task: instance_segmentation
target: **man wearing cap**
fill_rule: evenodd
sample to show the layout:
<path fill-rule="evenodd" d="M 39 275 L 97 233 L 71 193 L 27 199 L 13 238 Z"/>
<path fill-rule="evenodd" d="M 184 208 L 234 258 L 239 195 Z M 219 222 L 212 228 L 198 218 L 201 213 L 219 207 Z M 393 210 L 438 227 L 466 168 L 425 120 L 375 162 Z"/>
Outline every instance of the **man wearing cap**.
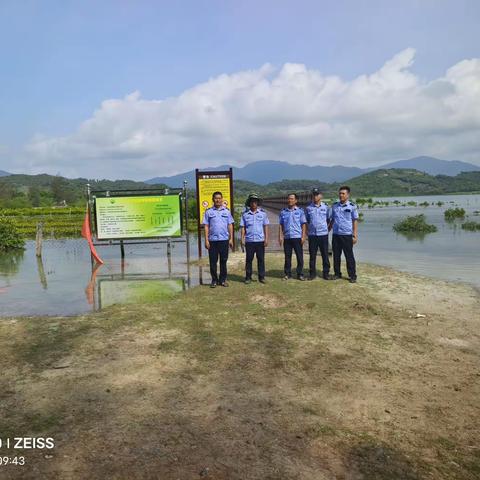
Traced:
<path fill-rule="evenodd" d="M 291 267 L 292 251 L 295 251 L 297 266 L 296 270 L 298 279 L 304 281 L 303 270 L 303 245 L 306 239 L 306 220 L 304 210 L 297 206 L 298 196 L 294 193 L 290 193 L 287 198 L 287 207 L 281 210 L 279 217 L 279 244 L 284 247 L 285 260 L 284 267 L 284 280 L 291 279 Z"/>
<path fill-rule="evenodd" d="M 206 210 L 203 219 L 203 223 L 205 231 L 205 245 L 209 253 L 209 258 L 211 278 L 211 288 L 215 288 L 218 284 L 224 287 L 228 286 L 226 281 L 227 275 L 227 263 L 229 250 L 229 246 L 233 248 L 233 226 L 234 220 L 229 209 L 224 206 L 223 201 L 223 196 L 221 192 L 214 192 L 212 198 L 214 206 Z M 220 277 L 217 276 L 217 262 L 220 257 Z"/>
<path fill-rule="evenodd" d="M 356 205 L 349 200 L 350 190 L 349 186 L 342 186 L 339 190 L 339 201 L 334 203 L 331 208 L 331 213 L 330 228 L 333 224 L 333 231 L 332 244 L 335 279 L 342 278 L 341 269 L 341 254 L 344 253 L 346 259 L 347 269 L 350 283 L 355 283 L 357 279 L 356 270 L 356 264 L 353 252 L 353 245 L 357 243 L 358 221 L 358 210 Z"/>
<path fill-rule="evenodd" d="M 263 209 L 259 208 L 260 198 L 255 194 L 251 194 L 247 200 L 248 210 L 242 214 L 240 223 L 241 229 L 241 239 L 242 245 L 245 245 L 246 253 L 246 263 L 245 270 L 246 272 L 245 283 L 250 285 L 252 278 L 252 265 L 255 254 L 257 258 L 258 278 L 260 283 L 265 283 L 265 248 L 268 244 L 268 228 L 269 220 L 267 214 Z"/>
<path fill-rule="evenodd" d="M 312 202 L 306 207 L 305 212 L 308 226 L 309 262 L 309 280 L 316 279 L 316 261 L 318 249 L 320 250 L 322 261 L 322 275 L 325 280 L 330 280 L 329 276 L 330 264 L 328 256 L 328 227 L 330 211 L 327 205 L 322 200 L 323 196 L 321 191 L 317 188 L 312 189 Z"/>

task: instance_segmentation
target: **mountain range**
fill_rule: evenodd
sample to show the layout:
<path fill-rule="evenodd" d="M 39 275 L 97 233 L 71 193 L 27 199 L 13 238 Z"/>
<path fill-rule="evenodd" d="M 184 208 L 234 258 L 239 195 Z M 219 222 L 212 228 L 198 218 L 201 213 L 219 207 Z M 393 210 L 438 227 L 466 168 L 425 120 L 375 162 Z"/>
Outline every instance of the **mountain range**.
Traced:
<path fill-rule="evenodd" d="M 286 162 L 269 160 L 250 163 L 242 167 L 232 167 L 234 179 L 248 181 L 263 185 L 287 179 L 291 180 L 310 179 L 328 183 L 345 181 L 363 174 L 380 169 L 413 169 L 433 175 L 443 175 L 454 176 L 462 172 L 475 171 L 480 171 L 480 166 L 456 160 L 443 160 L 426 156 L 420 156 L 411 159 L 395 161 L 376 167 L 362 168 L 337 165 L 333 166 L 310 166 L 299 164 L 293 164 Z M 195 182 L 195 171 L 191 170 L 177 175 L 151 178 L 144 183 L 153 184 L 163 183 L 171 187 L 181 187 L 184 180 L 188 180 L 188 185 L 193 189 Z M 221 165 L 216 167 L 210 167 L 201 170 L 219 171 L 227 170 L 232 166 L 228 165 Z"/>
<path fill-rule="evenodd" d="M 4 176 L 8 176 L 12 174 L 9 173 L 5 171 L 1 170 L 0 170 L 0 177 Z"/>

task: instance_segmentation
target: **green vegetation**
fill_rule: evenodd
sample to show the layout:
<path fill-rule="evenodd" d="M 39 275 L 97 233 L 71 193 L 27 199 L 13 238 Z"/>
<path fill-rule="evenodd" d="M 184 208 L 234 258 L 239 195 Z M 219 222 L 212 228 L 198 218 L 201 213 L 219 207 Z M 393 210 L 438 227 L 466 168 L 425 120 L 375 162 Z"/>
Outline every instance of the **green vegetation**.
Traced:
<path fill-rule="evenodd" d="M 421 214 L 420 215 L 410 216 L 407 217 L 401 221 L 393 225 L 393 230 L 400 233 L 431 233 L 437 231 L 437 226 L 429 224 L 426 221 L 425 215 Z"/>
<path fill-rule="evenodd" d="M 445 210 L 444 214 L 445 220 L 450 221 L 457 219 L 461 219 L 465 217 L 466 211 L 462 208 L 450 208 L 446 210 Z"/>
<path fill-rule="evenodd" d="M 461 228 L 468 231 L 480 231 L 480 222 L 470 221 L 468 222 L 462 223 Z"/>
<path fill-rule="evenodd" d="M 8 251 L 13 250 L 23 249 L 24 245 L 24 241 L 22 236 L 16 226 L 15 222 L 10 218 L 0 214 L 0 252 L 4 252 Z"/>
<path fill-rule="evenodd" d="M 0 211 L 3 216 L 10 219 L 23 238 L 34 238 L 36 233 L 37 224 L 42 222 L 43 228 L 43 232 L 46 237 L 58 238 L 79 237 L 81 232 L 82 225 L 85 214 L 85 207 L 43 207 L 39 208 L 5 209 Z"/>
<path fill-rule="evenodd" d="M 92 190 L 115 190 L 161 188 L 166 188 L 166 185 L 149 185 L 142 182 L 137 182 L 129 180 L 95 180 L 82 178 L 72 179 L 56 176 L 42 174 L 40 175 L 11 175 L 0 178 L 0 208 L 19 208 L 61 206 L 79 206 L 84 204 L 86 183 L 90 184 Z"/>

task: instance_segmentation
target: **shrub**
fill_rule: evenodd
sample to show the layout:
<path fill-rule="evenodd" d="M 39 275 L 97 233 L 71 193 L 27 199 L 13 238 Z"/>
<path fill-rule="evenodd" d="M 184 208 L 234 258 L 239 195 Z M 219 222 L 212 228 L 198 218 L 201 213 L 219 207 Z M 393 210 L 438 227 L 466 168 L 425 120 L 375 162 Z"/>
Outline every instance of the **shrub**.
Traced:
<path fill-rule="evenodd" d="M 437 226 L 426 223 L 425 215 L 422 214 L 414 216 L 409 216 L 397 223 L 393 225 L 393 230 L 397 232 L 404 233 L 429 233 L 437 231 Z"/>
<path fill-rule="evenodd" d="M 480 224 L 479 222 L 469 221 L 470 222 L 466 222 L 461 225 L 462 229 L 470 231 L 480 231 Z"/>
<path fill-rule="evenodd" d="M 444 216 L 446 220 L 453 220 L 457 218 L 464 218 L 466 213 L 464 209 L 462 208 L 449 208 L 444 212 Z"/>
<path fill-rule="evenodd" d="M 24 241 L 21 235 L 18 231 L 16 226 L 13 220 L 9 218 L 4 216 L 0 216 L 0 252 L 5 251 L 17 249 L 23 249 L 24 245 Z"/>

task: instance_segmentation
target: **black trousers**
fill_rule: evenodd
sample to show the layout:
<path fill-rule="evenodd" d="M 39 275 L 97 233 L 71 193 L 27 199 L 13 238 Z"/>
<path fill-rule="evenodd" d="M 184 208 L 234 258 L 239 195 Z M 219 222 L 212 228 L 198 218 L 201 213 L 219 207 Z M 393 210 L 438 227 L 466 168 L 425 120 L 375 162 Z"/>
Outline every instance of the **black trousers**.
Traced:
<path fill-rule="evenodd" d="M 334 272 L 336 276 L 341 276 L 341 255 L 343 251 L 346 261 L 347 267 L 347 271 L 350 278 L 355 279 L 357 278 L 356 271 L 356 264 L 353 252 L 353 239 L 352 235 L 338 235 L 334 234 L 332 238 L 332 244 L 334 268 Z"/>
<path fill-rule="evenodd" d="M 317 253 L 320 249 L 322 260 L 323 275 L 329 275 L 330 265 L 328 253 L 328 234 L 319 236 L 314 235 L 308 236 L 309 248 L 309 253 L 310 257 L 309 262 L 309 271 L 310 277 L 316 277 L 316 265 Z"/>
<path fill-rule="evenodd" d="M 210 270 L 212 281 L 222 283 L 226 281 L 227 273 L 227 264 L 229 249 L 229 240 L 222 240 L 220 241 L 210 241 L 209 256 Z M 220 258 L 220 277 L 217 276 L 217 266 L 218 258 Z"/>
<path fill-rule="evenodd" d="M 284 271 L 285 275 L 289 277 L 291 276 L 291 271 L 292 251 L 294 251 L 296 256 L 297 264 L 296 272 L 298 277 L 303 274 L 303 268 L 304 264 L 303 255 L 303 250 L 300 238 L 294 238 L 292 239 L 284 239 L 284 252 L 285 256 Z"/>
<path fill-rule="evenodd" d="M 256 254 L 257 259 L 258 275 L 259 279 L 265 278 L 265 249 L 264 242 L 263 241 L 259 242 L 245 242 L 246 256 L 246 279 L 251 279 L 252 275 L 252 266 L 254 257 Z"/>

